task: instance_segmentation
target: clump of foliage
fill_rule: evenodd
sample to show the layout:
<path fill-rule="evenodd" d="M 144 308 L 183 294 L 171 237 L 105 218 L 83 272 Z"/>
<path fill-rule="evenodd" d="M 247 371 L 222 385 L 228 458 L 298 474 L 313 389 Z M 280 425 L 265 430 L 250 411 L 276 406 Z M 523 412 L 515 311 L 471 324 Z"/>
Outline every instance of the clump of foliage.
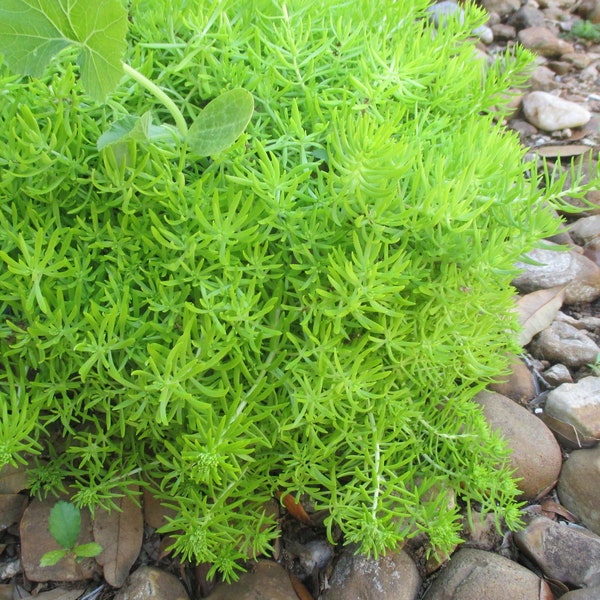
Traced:
<path fill-rule="evenodd" d="M 468 37 L 484 16 L 470 7 L 463 20 L 434 31 L 426 17 L 427 0 L 342 2 L 202 0 L 131 1 L 128 63 L 175 97 L 186 118 L 195 118 L 200 106 L 228 89 L 247 89 L 254 97 L 255 113 L 246 132 L 226 151 L 194 161 L 179 145 L 132 136 L 98 150 L 97 141 L 112 121 L 147 111 L 147 100 L 136 85 L 120 85 L 103 106 L 89 99 L 67 57 L 39 80 L 19 78 L 1 68 L 0 294 L 0 462 L 31 461 L 32 492 L 44 495 L 72 486 L 76 506 L 110 506 L 133 482 L 146 486 L 178 513 L 163 530 L 175 535 L 174 549 L 186 559 L 211 563 L 229 578 L 242 558 L 264 552 L 276 533 L 262 505 L 278 491 L 307 496 L 330 513 L 326 525 L 375 556 L 424 531 L 442 551 L 459 541 L 461 505 L 494 513 L 514 528 L 519 522 L 518 490 L 511 476 L 504 443 L 488 428 L 472 397 L 506 368 L 505 352 L 514 347 L 511 281 L 515 260 L 558 226 L 544 205 L 561 187 L 556 185 L 540 193 L 534 165 L 524 163 L 518 139 L 495 122 L 491 108 L 501 111 L 509 85 L 519 82 L 530 55 L 503 56 L 490 66 L 481 61 Z M 158 123 L 166 116 L 160 106 L 151 112 Z"/>
<path fill-rule="evenodd" d="M 596 42 L 600 41 L 600 24 L 595 24 L 587 20 L 578 20 L 574 22 L 570 33 L 577 37 Z"/>

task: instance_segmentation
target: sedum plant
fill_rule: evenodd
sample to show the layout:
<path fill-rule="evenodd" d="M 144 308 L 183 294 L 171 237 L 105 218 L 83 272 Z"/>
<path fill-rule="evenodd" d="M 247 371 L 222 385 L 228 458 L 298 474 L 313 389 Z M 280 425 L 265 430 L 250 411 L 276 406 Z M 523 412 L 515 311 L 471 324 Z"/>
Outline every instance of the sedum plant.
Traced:
<path fill-rule="evenodd" d="M 183 147 L 127 135 L 120 149 L 96 144 L 109 122 L 148 110 L 138 86 L 119 85 L 104 104 L 89 99 L 70 61 L 53 62 L 40 79 L 21 78 L 2 67 L 0 219 L 0 462 L 29 462 L 32 492 L 43 495 L 74 488 L 73 502 L 80 507 L 109 507 L 135 483 L 149 488 L 177 513 L 162 530 L 174 535 L 173 549 L 185 559 L 210 563 L 227 578 L 234 577 L 242 559 L 265 552 L 276 533 L 263 505 L 278 492 L 309 497 L 316 507 L 328 510 L 327 529 L 375 556 L 423 532 L 443 552 L 459 541 L 462 510 L 492 512 L 512 529 L 519 524 L 518 487 L 511 477 L 504 442 L 488 428 L 472 397 L 506 368 L 506 351 L 515 349 L 512 279 L 515 261 L 558 226 L 544 204 L 559 193 L 561 181 L 540 192 L 535 166 L 524 161 L 518 138 L 498 124 L 508 87 L 523 82 L 530 55 L 501 56 L 490 66 L 480 59 L 468 34 L 484 17 L 472 6 L 461 20 L 434 31 L 426 18 L 427 2 L 352 1 L 132 0 L 126 62 L 175 97 L 183 112 L 196 118 L 198 107 L 228 89 L 246 89 L 254 96 L 255 112 L 246 131 L 229 149 L 192 162 Z M 164 116 L 159 105 L 152 114 L 160 122 Z"/>

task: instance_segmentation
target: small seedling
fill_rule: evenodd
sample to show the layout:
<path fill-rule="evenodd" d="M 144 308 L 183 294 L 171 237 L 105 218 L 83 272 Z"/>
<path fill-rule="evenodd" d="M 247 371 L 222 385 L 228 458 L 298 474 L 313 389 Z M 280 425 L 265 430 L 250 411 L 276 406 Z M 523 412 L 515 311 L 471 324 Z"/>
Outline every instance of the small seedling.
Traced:
<path fill-rule="evenodd" d="M 591 370 L 594 376 L 600 376 L 600 354 L 599 354 L 594 362 L 587 365 Z"/>
<path fill-rule="evenodd" d="M 45 553 L 40 560 L 40 567 L 53 566 L 65 557 L 72 556 L 78 562 L 85 558 L 91 558 L 100 554 L 103 549 L 97 542 L 76 545 L 81 528 L 81 514 L 79 508 L 69 502 L 60 501 L 55 504 L 50 513 L 49 524 L 49 531 L 53 538 L 62 548 Z"/>

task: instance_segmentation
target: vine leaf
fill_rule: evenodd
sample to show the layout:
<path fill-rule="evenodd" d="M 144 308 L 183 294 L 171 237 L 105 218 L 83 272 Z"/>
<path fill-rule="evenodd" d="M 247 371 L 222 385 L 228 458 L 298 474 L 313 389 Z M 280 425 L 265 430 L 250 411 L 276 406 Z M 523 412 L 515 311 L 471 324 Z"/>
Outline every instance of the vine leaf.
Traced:
<path fill-rule="evenodd" d="M 244 131 L 252 115 L 254 107 L 254 101 L 252 95 L 246 90 L 238 88 L 223 93 L 207 104 L 191 126 L 187 136 L 187 141 L 192 151 L 199 156 L 208 156 L 217 154 L 230 146 Z"/>
<path fill-rule="evenodd" d="M 81 80 L 86 90 L 95 100 L 103 101 L 110 92 L 115 89 L 123 74 L 122 59 L 126 50 L 127 12 L 120 0 L 104 0 L 100 3 L 87 0 L 2 0 L 0 11 L 0 51 L 11 69 L 23 75 L 41 76 L 49 63 L 56 54 L 71 44 L 79 48 L 78 62 L 81 72 Z"/>

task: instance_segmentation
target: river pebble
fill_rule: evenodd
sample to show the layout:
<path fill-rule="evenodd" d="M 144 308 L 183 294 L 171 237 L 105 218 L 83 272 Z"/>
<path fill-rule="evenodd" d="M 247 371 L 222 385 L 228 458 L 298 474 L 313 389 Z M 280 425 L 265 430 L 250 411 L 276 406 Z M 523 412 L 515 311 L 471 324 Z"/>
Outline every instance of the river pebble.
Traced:
<path fill-rule="evenodd" d="M 578 587 L 584 587 L 600 585 L 600 537 L 582 528 L 556 522 L 544 516 L 537 516 L 530 520 L 526 528 L 515 534 L 514 538 L 517 545 L 530 560 L 534 561 L 548 578 Z"/>
<path fill-rule="evenodd" d="M 582 524 L 600 536 L 600 445 L 593 448 L 573 451 L 563 465 L 557 488 L 558 496 L 562 504 L 580 520 Z"/>

